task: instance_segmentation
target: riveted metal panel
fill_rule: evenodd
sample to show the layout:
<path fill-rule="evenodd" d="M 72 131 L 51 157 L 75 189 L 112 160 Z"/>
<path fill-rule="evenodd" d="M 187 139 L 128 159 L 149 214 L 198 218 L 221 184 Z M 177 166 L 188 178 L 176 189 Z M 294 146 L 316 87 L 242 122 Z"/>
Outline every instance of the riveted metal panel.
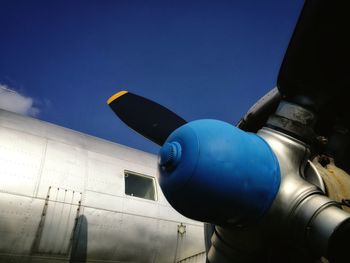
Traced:
<path fill-rule="evenodd" d="M 201 227 L 190 224 L 183 224 L 185 227 L 185 233 L 181 234 L 180 232 L 178 235 L 178 241 L 177 245 L 178 247 L 177 260 L 179 261 L 188 258 L 201 252 L 205 251 L 203 244 L 204 244 L 203 232 L 203 228 Z"/>
<path fill-rule="evenodd" d="M 36 234 L 36 238 L 33 244 L 32 251 L 33 253 L 59 255 L 68 255 L 70 248 L 74 229 L 76 225 L 77 219 L 81 212 L 80 202 L 81 204 L 82 193 L 76 191 L 55 187 L 49 187 L 44 206 L 42 211 L 41 220 Z"/>
<path fill-rule="evenodd" d="M 110 211 L 122 213 L 123 209 L 123 202 L 124 198 L 123 197 L 106 194 L 103 193 L 90 191 L 89 190 L 85 192 L 84 205 L 85 207 Z"/>
<path fill-rule="evenodd" d="M 2 127 L 0 127 L 0 190 L 1 192 L 18 193 L 29 196 L 33 196 L 40 171 L 41 164 L 46 144 L 46 140 L 42 138 Z"/>
<path fill-rule="evenodd" d="M 156 242 L 159 236 L 158 225 L 158 219 L 132 215 L 127 214 L 123 214 L 122 228 L 121 229 L 120 236 L 123 239 L 115 240 L 120 244 L 118 249 L 119 253 L 115 255 L 115 260 L 123 261 L 140 262 L 154 262 L 157 255 Z"/>
<path fill-rule="evenodd" d="M 123 211 L 125 214 L 136 215 L 147 217 L 158 218 L 159 212 L 158 204 L 157 201 L 153 201 L 131 196 L 126 196 L 124 202 L 124 209 Z"/>
<path fill-rule="evenodd" d="M 203 223 L 201 222 L 195 221 L 186 217 L 185 217 L 179 213 L 168 204 L 169 205 L 160 205 L 159 208 L 159 219 L 164 220 L 169 220 L 177 222 L 181 222 L 198 226 L 203 227 Z"/>
<path fill-rule="evenodd" d="M 123 196 L 124 192 L 124 186 L 123 179 L 124 181 L 123 161 L 105 155 L 94 153 L 90 151 L 88 154 L 88 177 L 86 189 L 91 191 L 98 192 L 106 194 Z"/>
<path fill-rule="evenodd" d="M 0 253 L 7 253 L 9 254 L 20 251 L 22 254 L 25 249 L 27 242 L 31 242 L 31 240 L 34 236 L 30 228 L 27 228 L 32 225 L 29 222 L 32 216 L 32 198 L 22 196 L 18 196 L 11 194 L 4 193 L 0 193 L 0 237 Z"/>
<path fill-rule="evenodd" d="M 152 168 L 154 171 L 157 170 L 157 156 L 149 153 L 145 152 L 119 144 L 108 141 L 91 136 L 86 136 L 86 145 L 87 149 L 92 151 L 96 153 L 101 153 L 105 155 L 108 155 L 116 159 L 138 165 L 146 166 Z"/>
<path fill-rule="evenodd" d="M 87 153 L 85 149 L 54 141 L 49 140 L 47 146 L 45 160 L 42 171 L 41 180 L 39 188 L 38 197 L 46 198 L 47 190 L 50 186 L 58 186 L 67 189 L 73 189 L 76 191 L 83 192 L 84 186 L 84 181 L 86 174 L 86 167 Z"/>
<path fill-rule="evenodd" d="M 122 243 L 124 238 L 120 233 L 122 226 L 122 220 L 123 214 L 121 213 L 110 211 L 100 210 L 89 208 L 85 208 L 84 211 L 88 224 L 87 233 L 88 231 L 88 242 L 87 244 L 88 258 L 92 260 L 96 259 L 103 260 L 114 259 L 116 254 L 120 253 L 119 248 L 120 244 Z"/>
<path fill-rule="evenodd" d="M 155 261 L 157 263 L 172 263 L 176 261 L 178 251 L 177 250 L 177 240 L 178 222 L 159 220 L 158 227 L 159 235 L 156 241 L 155 245 L 157 249 L 157 253 Z"/>

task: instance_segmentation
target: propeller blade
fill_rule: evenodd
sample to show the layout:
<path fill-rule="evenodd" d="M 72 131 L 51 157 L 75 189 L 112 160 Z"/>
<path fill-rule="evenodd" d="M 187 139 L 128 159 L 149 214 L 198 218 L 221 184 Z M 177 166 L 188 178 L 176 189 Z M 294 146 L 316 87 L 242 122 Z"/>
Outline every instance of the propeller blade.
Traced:
<path fill-rule="evenodd" d="M 318 111 L 326 107 L 329 109 L 333 107 L 337 108 L 341 107 L 345 108 L 348 104 L 348 96 L 345 95 L 350 83 L 349 75 L 350 43 L 348 36 L 350 21 L 348 1 L 337 0 L 333 1 L 317 0 L 306 0 L 287 50 L 279 73 L 277 85 L 284 99 L 295 102 L 300 105 L 305 106 L 313 110 Z"/>
<path fill-rule="evenodd" d="M 163 145 L 165 141 L 172 132 L 179 127 L 187 123 L 186 121 L 168 109 L 150 100 L 127 91 L 120 91 L 109 98 L 107 102 L 110 107 L 121 120 L 131 128 L 140 134 L 159 145 Z"/>
<path fill-rule="evenodd" d="M 275 112 L 281 100 L 281 96 L 277 88 L 274 88 L 258 100 L 248 111 L 241 119 L 236 126 L 242 130 L 255 133 L 263 127 L 271 114 Z"/>

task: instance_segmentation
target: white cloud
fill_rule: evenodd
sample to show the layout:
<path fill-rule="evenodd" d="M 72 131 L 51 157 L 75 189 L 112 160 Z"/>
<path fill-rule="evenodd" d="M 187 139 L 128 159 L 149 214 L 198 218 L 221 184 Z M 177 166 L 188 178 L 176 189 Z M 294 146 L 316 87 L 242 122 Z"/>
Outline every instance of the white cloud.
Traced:
<path fill-rule="evenodd" d="M 18 93 L 18 92 L 11 88 L 6 85 L 0 84 L 0 108 L 13 112 L 18 113 L 24 115 L 37 116 L 40 112 L 40 110 L 34 106 L 34 102 L 33 98 L 27 97 Z"/>

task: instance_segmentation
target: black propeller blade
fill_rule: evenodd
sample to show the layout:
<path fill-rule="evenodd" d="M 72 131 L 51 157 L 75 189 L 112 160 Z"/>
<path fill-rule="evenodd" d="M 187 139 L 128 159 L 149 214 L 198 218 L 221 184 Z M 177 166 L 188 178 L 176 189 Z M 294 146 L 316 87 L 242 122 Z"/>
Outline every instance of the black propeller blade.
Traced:
<path fill-rule="evenodd" d="M 326 107 L 330 110 L 342 108 L 343 109 L 347 108 L 349 97 L 345 95 L 350 83 L 349 73 L 350 45 L 349 37 L 350 19 L 349 13 L 350 5 L 348 1 L 338 0 L 333 1 L 317 0 L 308 0 L 305 3 L 283 61 L 278 78 L 278 88 L 284 99 L 294 102 L 317 112 Z"/>
<path fill-rule="evenodd" d="M 165 141 L 172 132 L 179 127 L 187 123 L 186 121 L 168 109 L 152 101 L 145 98 L 126 91 L 121 91 L 110 97 L 107 102 L 112 109 L 121 120 L 131 128 L 140 134 L 159 145 L 163 145 Z"/>

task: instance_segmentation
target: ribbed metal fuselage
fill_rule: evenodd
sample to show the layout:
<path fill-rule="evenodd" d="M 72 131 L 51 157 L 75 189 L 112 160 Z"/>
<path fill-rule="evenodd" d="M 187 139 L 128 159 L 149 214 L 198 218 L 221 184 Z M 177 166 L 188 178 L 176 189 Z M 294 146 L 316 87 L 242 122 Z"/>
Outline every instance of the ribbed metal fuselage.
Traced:
<path fill-rule="evenodd" d="M 204 250 L 204 237 L 203 224 L 184 217 L 175 211 L 165 199 L 158 184 L 156 156 L 38 120 L 0 110 L 0 261 L 5 262 L 159 262 L 177 262 L 188 258 L 205 260 L 203 256 L 198 257 Z M 129 171 L 155 178 L 156 201 L 125 195 L 124 171 Z"/>

